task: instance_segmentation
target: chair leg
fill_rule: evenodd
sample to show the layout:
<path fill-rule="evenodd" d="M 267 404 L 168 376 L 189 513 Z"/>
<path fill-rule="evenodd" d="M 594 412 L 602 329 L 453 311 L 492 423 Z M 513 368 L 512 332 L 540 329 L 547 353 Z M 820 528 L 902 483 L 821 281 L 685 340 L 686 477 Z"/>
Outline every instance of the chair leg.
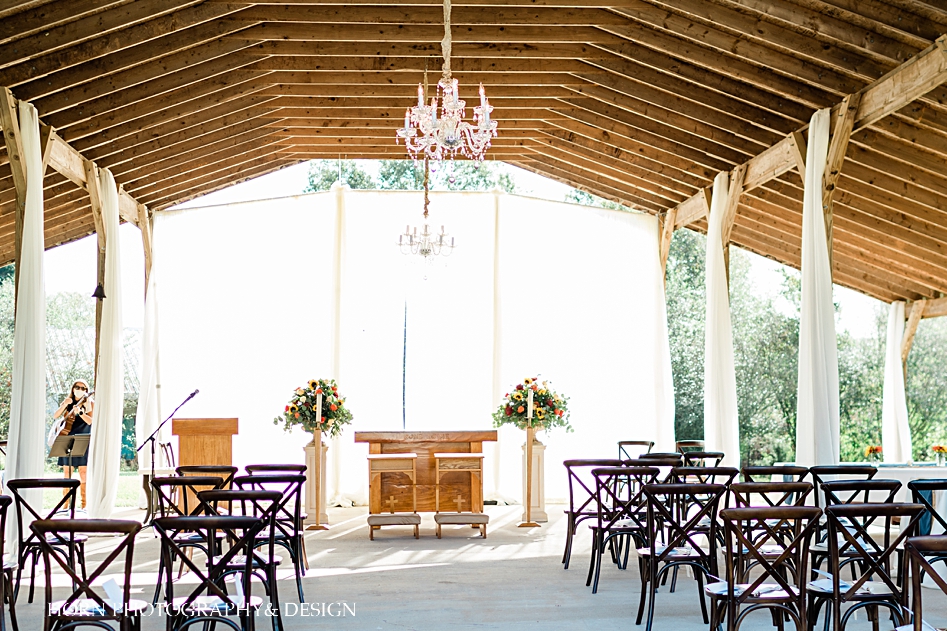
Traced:
<path fill-rule="evenodd" d="M 305 540 L 305 536 L 301 531 L 299 535 L 301 553 L 305 571 L 310 569 L 308 558 L 308 554 L 306 549 Z"/>
<path fill-rule="evenodd" d="M 695 568 L 694 572 L 697 582 L 703 620 L 705 624 L 709 623 L 706 602 L 706 598 L 703 586 L 703 571 Z"/>
<path fill-rule="evenodd" d="M 595 567 L 594 578 L 592 586 L 592 593 L 596 594 L 600 576 L 600 572 L 602 564 L 602 551 L 600 550 L 597 556 L 597 562 L 595 563 Z M 604 544 L 600 547 L 604 547 Z"/>
<path fill-rule="evenodd" d="M 639 573 L 641 577 L 641 584 L 639 605 L 636 620 L 636 625 L 640 625 L 642 620 L 645 606 L 648 583 L 648 578 L 650 574 L 650 558 L 647 562 L 643 558 L 639 558 Z"/>
<path fill-rule="evenodd" d="M 159 564 L 157 574 L 157 578 L 155 590 L 152 605 L 152 607 L 157 607 L 159 597 L 161 588 L 164 569 L 164 555 L 159 553 Z"/>
<path fill-rule="evenodd" d="M 596 557 L 600 556 L 599 551 L 600 544 L 598 542 L 599 535 L 597 529 L 592 529 L 592 543 L 590 557 L 590 563 L 587 578 L 586 586 L 590 586 L 595 569 L 596 561 Z"/>
<path fill-rule="evenodd" d="M 673 571 L 669 593 L 674 593 L 676 589 L 676 586 L 678 575 L 679 566 L 674 566 Z M 706 618 L 705 621 L 706 623 Z"/>
<path fill-rule="evenodd" d="M 651 580 L 649 580 L 649 594 L 648 611 L 646 627 L 646 631 L 652 631 L 657 584 L 657 579 L 654 573 L 655 569 L 654 564 L 652 564 L 652 573 Z"/>
<path fill-rule="evenodd" d="M 575 532 L 575 526 L 572 520 L 571 514 L 567 513 L 566 538 L 564 551 L 562 561 L 564 569 L 568 569 L 571 556 L 572 539 Z"/>

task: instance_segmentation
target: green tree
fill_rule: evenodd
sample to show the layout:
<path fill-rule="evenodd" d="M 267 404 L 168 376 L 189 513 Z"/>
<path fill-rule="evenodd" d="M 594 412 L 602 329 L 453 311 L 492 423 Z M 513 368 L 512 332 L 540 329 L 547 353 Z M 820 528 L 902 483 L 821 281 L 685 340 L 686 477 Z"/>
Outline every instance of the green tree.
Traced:
<path fill-rule="evenodd" d="M 0 268 L 0 284 L 9 280 L 13 281 L 15 273 L 15 265 L 11 263 Z"/>
<path fill-rule="evenodd" d="M 0 438 L 6 439 L 8 435 L 10 416 L 10 409 L 12 386 L 13 362 L 14 318 L 14 283 L 11 278 L 0 282 Z"/>
<path fill-rule="evenodd" d="M 629 211 L 629 208 L 619 203 L 608 200 L 578 189 L 573 188 L 566 192 L 564 198 L 564 202 L 582 205 L 593 206 L 615 210 Z"/>
<path fill-rule="evenodd" d="M 380 160 L 378 187 L 384 190 L 423 190 L 424 173 L 423 162 L 410 160 Z"/>
<path fill-rule="evenodd" d="M 341 181 L 353 189 L 373 189 L 377 186 L 371 176 L 359 165 L 353 160 L 312 160 L 309 164 L 308 183 L 303 192 L 316 192 L 329 190 L 334 183 L 340 180 L 341 173 Z"/>
<path fill-rule="evenodd" d="M 516 185 L 512 176 L 501 164 L 471 160 L 448 160 L 440 163 L 431 162 L 429 189 L 434 190 L 471 191 L 487 191 L 498 188 L 508 193 L 516 193 Z M 380 165 L 379 174 L 379 188 L 387 190 L 423 190 L 424 168 L 423 160 L 383 160 Z"/>

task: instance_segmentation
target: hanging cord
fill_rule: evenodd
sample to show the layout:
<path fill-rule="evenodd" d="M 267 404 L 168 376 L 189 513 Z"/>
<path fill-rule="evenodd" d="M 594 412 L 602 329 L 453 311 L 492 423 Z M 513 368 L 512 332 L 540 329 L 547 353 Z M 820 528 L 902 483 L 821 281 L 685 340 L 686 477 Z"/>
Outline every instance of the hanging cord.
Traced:
<path fill-rule="evenodd" d="M 424 178 L 424 211 L 423 215 L 426 221 L 429 215 L 429 159 L 427 155 L 425 155 L 424 162 L 425 167 Z"/>
<path fill-rule="evenodd" d="M 450 61 L 452 50 L 451 27 L 451 0 L 444 0 L 444 17 L 445 35 L 442 41 L 442 53 L 444 59 L 442 73 L 442 78 L 448 82 L 451 80 L 451 68 Z"/>

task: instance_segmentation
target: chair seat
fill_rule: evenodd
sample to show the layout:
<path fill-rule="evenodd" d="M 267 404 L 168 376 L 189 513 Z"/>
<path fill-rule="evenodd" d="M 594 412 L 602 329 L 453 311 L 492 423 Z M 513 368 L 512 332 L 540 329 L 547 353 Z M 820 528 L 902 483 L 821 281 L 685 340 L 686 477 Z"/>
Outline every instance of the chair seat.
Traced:
<path fill-rule="evenodd" d="M 106 610 L 95 600 L 86 598 L 73 602 L 67 610 L 63 611 L 66 600 L 55 601 L 50 604 L 49 610 L 51 615 L 86 616 L 102 616 L 107 615 Z M 151 605 L 141 600 L 131 599 L 126 606 L 126 611 L 133 614 L 139 614 Z"/>
<path fill-rule="evenodd" d="M 665 559 L 700 558 L 700 553 L 691 546 L 681 546 L 674 549 Z M 651 556 L 650 548 L 645 548 L 640 548 L 636 550 L 639 556 Z M 654 554 L 661 555 L 667 550 L 667 546 L 657 546 Z M 709 550 L 705 548 L 700 548 L 704 555 L 709 555 Z"/>
<path fill-rule="evenodd" d="M 891 596 L 892 592 L 888 585 L 881 581 L 868 581 L 859 588 L 857 594 L 865 596 Z M 810 582 L 807 586 L 808 591 L 818 594 L 831 595 L 833 592 L 833 583 L 831 579 L 826 578 Z M 848 592 L 854 584 L 848 581 L 840 581 L 840 592 Z"/>
<path fill-rule="evenodd" d="M 174 598 L 171 604 L 171 610 L 177 613 L 183 613 L 187 615 L 208 615 L 216 613 L 227 613 L 227 606 L 225 602 L 217 596 L 198 596 L 186 609 L 182 611 L 182 607 L 187 600 L 187 597 L 182 597 Z M 250 596 L 249 601 L 249 606 L 254 609 L 260 608 L 263 602 L 262 597 L 254 596 Z M 242 605 L 243 598 L 233 597 L 235 604 Z"/>
<path fill-rule="evenodd" d="M 270 564 L 279 565 L 283 562 L 282 556 L 274 553 L 271 557 L 267 558 L 267 553 L 262 551 L 258 551 L 255 556 L 261 558 Z M 235 555 L 228 563 L 228 567 L 246 567 L 246 555 Z M 223 555 L 214 556 L 214 562 L 217 564 Z M 257 565 L 256 560 L 253 565 Z"/>
<path fill-rule="evenodd" d="M 68 545 L 70 541 L 70 537 L 59 536 L 53 533 L 48 533 L 46 537 L 47 541 L 54 545 L 58 544 L 61 545 Z M 86 535 L 76 533 L 71 540 L 76 543 L 82 543 L 88 540 L 88 536 Z"/>
<path fill-rule="evenodd" d="M 753 598 L 775 599 L 784 599 L 791 598 L 789 594 L 777 584 L 768 583 L 764 583 L 757 588 L 753 595 Z M 728 593 L 728 584 L 725 582 L 716 582 L 705 585 L 705 591 L 712 596 L 720 596 L 725 597 Z M 747 588 L 752 584 L 749 583 L 734 585 L 734 596 L 742 595 Z M 794 588 L 792 597 L 796 596 Z"/>

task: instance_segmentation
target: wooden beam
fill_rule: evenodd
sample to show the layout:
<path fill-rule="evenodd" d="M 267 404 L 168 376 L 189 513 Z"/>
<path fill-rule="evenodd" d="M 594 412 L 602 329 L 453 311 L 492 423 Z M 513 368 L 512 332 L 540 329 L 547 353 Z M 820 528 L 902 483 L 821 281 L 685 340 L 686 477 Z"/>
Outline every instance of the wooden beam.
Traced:
<path fill-rule="evenodd" d="M 726 248 L 730 241 L 730 235 L 736 218 L 737 210 L 742 195 L 744 191 L 743 185 L 746 172 L 746 165 L 743 164 L 736 167 L 730 176 L 728 196 L 727 204 L 724 209 L 724 216 L 722 220 L 722 247 Z"/>
<path fill-rule="evenodd" d="M 675 228 L 678 207 L 675 206 L 664 215 L 659 246 L 659 250 L 662 274 L 662 278 L 666 280 L 666 269 L 670 246 Z"/>
<path fill-rule="evenodd" d="M 902 366 L 906 377 L 907 369 L 907 361 L 919 323 L 924 314 L 927 303 L 926 299 L 913 302 L 903 335 L 901 353 Z"/>
<path fill-rule="evenodd" d="M 936 298 L 924 300 L 924 308 L 922 309 L 921 318 L 927 318 L 947 316 L 947 297 Z M 914 306 L 922 301 L 918 300 L 913 303 L 909 303 L 906 309 L 905 315 L 906 319 L 910 319 Z"/>
<path fill-rule="evenodd" d="M 11 92 L 5 87 L 0 87 L 0 125 L 2 129 L 11 171 L 16 191 L 14 253 L 15 266 L 14 277 L 15 305 L 17 299 L 22 243 L 23 223 L 25 211 L 27 183 L 25 158 L 16 108 L 16 101 Z"/>
<path fill-rule="evenodd" d="M 83 160 L 83 166 L 86 183 L 86 189 L 89 195 L 97 239 L 97 286 L 105 287 L 106 245 L 107 235 L 103 216 L 102 199 L 98 176 L 98 168 L 93 161 Z M 98 375 L 97 369 L 99 356 L 102 313 L 102 299 L 96 299 L 96 306 L 94 366 L 94 375 Z M 119 235 L 112 235 L 113 239 Z"/>
<path fill-rule="evenodd" d="M 822 201 L 830 270 L 832 270 L 833 244 L 833 197 L 847 150 L 856 112 L 861 95 L 856 93 L 845 97 L 837 109 L 833 109 L 834 129 L 828 150 L 825 172 L 823 176 Z"/>
<path fill-rule="evenodd" d="M 908 61 L 857 93 L 852 120 L 852 132 L 862 129 L 906 106 L 931 90 L 947 81 L 947 36 L 942 36 L 932 45 Z M 790 135 L 748 161 L 745 190 L 749 190 L 779 176 L 797 166 L 797 141 Z M 833 114 L 837 114 L 844 106 L 840 104 L 833 107 Z M 850 96 L 847 103 L 852 103 Z"/>
<path fill-rule="evenodd" d="M 796 167 L 801 180 L 805 182 L 805 163 L 807 152 L 807 145 L 804 137 L 800 131 L 795 131 L 790 133 L 789 137 L 793 148 L 793 157 L 796 162 Z"/>
<path fill-rule="evenodd" d="M 709 215 L 712 196 L 712 187 L 706 187 L 701 189 L 689 199 L 675 207 L 676 212 L 675 217 L 675 229 L 685 226 Z"/>

